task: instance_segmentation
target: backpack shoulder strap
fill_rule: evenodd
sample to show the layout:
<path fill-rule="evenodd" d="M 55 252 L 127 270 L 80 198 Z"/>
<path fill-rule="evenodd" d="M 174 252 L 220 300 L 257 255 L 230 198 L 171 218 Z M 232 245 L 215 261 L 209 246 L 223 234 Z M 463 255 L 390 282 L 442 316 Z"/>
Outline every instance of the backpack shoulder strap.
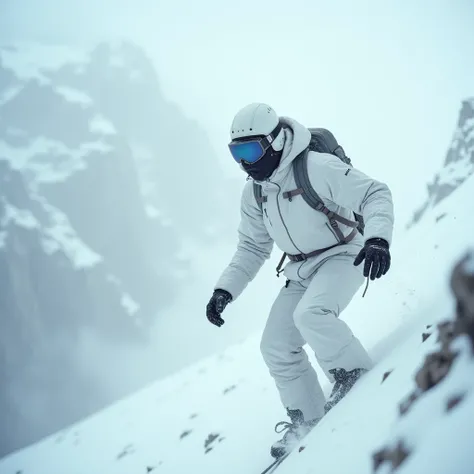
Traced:
<path fill-rule="evenodd" d="M 267 197 L 262 195 L 262 187 L 254 182 L 253 183 L 253 191 L 256 202 L 261 212 L 263 208 L 263 202 L 267 202 Z"/>
<path fill-rule="evenodd" d="M 297 156 L 293 162 L 294 177 L 297 189 L 302 189 L 302 196 L 308 205 L 316 210 L 321 211 L 325 207 L 322 200 L 314 189 L 310 181 L 308 170 L 308 161 L 309 149 L 305 149 L 301 154 Z"/>
<path fill-rule="evenodd" d="M 357 227 L 358 223 L 345 218 L 329 210 L 324 204 L 324 203 L 313 187 L 310 180 L 308 170 L 308 160 L 309 150 L 308 148 L 297 156 L 293 162 L 294 177 L 297 188 L 293 193 L 287 193 L 292 195 L 301 194 L 308 205 L 317 211 L 324 213 L 327 217 L 332 228 L 337 237 L 340 242 L 349 242 L 354 236 L 357 231 L 353 232 L 346 238 L 339 227 L 338 222 L 353 228 Z"/>

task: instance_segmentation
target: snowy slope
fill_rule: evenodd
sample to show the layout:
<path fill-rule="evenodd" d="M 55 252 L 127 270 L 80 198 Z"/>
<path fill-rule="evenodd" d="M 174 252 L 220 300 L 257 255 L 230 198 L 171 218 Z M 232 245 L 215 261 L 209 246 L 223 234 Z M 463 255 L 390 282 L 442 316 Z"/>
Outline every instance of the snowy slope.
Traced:
<path fill-rule="evenodd" d="M 471 218 L 474 211 L 473 191 L 474 183 L 472 178 L 445 199 L 393 249 L 394 267 L 385 279 L 372 284 L 365 299 L 360 298 L 362 290 L 343 316 L 366 345 L 377 362 L 376 367 L 362 379 L 344 401 L 331 411 L 302 443 L 305 449 L 295 451 L 279 468 L 279 474 L 291 473 L 360 474 L 373 472 L 373 455 L 386 445 L 391 448 L 401 438 L 412 453 L 396 472 L 411 474 L 428 471 L 432 473 L 470 473 L 474 453 L 469 449 L 472 430 L 470 423 L 474 415 L 474 364 L 466 338 L 459 338 L 455 344 L 462 352 L 445 380 L 422 396 L 403 418 L 399 416 L 399 406 L 415 389 L 414 375 L 422 365 L 424 356 L 438 348 L 439 344 L 432 333 L 438 323 L 454 313 L 454 302 L 449 289 L 449 276 L 454 263 L 472 243 Z M 259 354 L 259 333 L 247 340 L 159 382 L 89 418 L 29 448 L 0 460 L 0 474 L 64 474 L 143 473 L 152 472 L 168 474 L 197 473 L 260 473 L 270 461 L 269 446 L 278 437 L 272 430 L 275 423 L 285 418 L 276 390 Z M 465 398 L 452 411 L 445 410 L 449 399 L 461 393 Z M 383 474 L 391 472 L 387 463 L 376 471 Z M 331 389 L 318 369 L 326 393 Z M 439 213 L 446 215 L 442 220 L 437 218 Z"/>

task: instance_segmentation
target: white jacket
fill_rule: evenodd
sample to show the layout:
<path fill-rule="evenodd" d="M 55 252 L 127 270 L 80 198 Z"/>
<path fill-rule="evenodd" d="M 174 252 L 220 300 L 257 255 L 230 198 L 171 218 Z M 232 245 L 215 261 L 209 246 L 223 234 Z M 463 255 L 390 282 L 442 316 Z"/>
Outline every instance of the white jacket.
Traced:
<path fill-rule="evenodd" d="M 274 242 L 284 252 L 291 254 L 307 253 L 337 244 L 338 240 L 330 227 L 326 216 L 310 207 L 301 196 L 294 196 L 291 201 L 283 197 L 284 192 L 296 189 L 291 163 L 309 144 L 311 136 L 309 130 L 291 118 L 283 117 L 281 120 L 285 128 L 286 139 L 280 164 L 268 180 L 259 183 L 262 187 L 262 194 L 268 197 L 261 211 L 254 197 L 252 180 L 247 181 L 242 193 L 241 206 L 241 220 L 238 231 L 239 239 L 236 252 L 214 287 L 226 290 L 236 299 L 270 256 Z M 302 262 L 290 262 L 285 266 L 284 273 L 287 279 L 299 281 L 309 278 L 326 259 L 337 254 L 357 255 L 366 240 L 375 237 L 382 238 L 391 243 L 394 221 L 392 197 L 387 185 L 371 178 L 355 168 L 350 168 L 337 157 L 324 153 L 310 152 L 308 159 L 308 172 L 313 187 L 328 209 L 353 221 L 353 211 L 363 215 L 365 222 L 364 238 L 359 233 L 350 243 L 338 246 Z M 346 237 L 353 229 L 340 223 L 340 228 Z"/>

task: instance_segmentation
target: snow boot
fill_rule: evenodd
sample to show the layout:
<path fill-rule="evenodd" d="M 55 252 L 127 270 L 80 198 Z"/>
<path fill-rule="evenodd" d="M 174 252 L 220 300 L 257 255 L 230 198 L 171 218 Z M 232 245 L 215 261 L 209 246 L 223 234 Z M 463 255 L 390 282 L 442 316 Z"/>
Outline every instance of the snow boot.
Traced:
<path fill-rule="evenodd" d="M 335 384 L 328 400 L 325 405 L 325 414 L 336 405 L 350 390 L 361 376 L 369 370 L 363 369 L 354 369 L 350 371 L 340 368 L 328 370 L 333 375 L 335 380 Z"/>
<path fill-rule="evenodd" d="M 311 430 L 320 420 L 321 418 L 313 419 L 315 420 L 305 421 L 301 410 L 291 410 L 287 408 L 287 413 L 291 420 L 291 423 L 284 421 L 277 423 L 274 430 L 278 433 L 281 433 L 286 430 L 286 431 L 282 438 L 273 444 L 271 448 L 271 456 L 277 459 L 287 454 L 294 449 L 297 445 Z M 283 427 L 280 430 L 279 427 Z"/>

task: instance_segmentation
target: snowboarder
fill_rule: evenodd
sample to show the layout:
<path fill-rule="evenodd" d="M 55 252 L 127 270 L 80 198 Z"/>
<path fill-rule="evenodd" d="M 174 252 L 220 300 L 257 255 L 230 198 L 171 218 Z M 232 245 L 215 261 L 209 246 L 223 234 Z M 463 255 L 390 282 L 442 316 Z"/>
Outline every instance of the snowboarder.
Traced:
<path fill-rule="evenodd" d="M 272 306 L 261 340 L 261 352 L 279 391 L 281 400 L 291 421 L 278 423 L 274 430 L 287 432 L 271 448 L 271 455 L 277 458 L 289 452 L 352 387 L 362 374 L 372 367 L 372 361 L 359 340 L 339 317 L 367 277 L 367 282 L 385 274 L 390 268 L 390 246 L 394 221 L 392 198 L 389 187 L 344 162 L 333 154 L 309 151 L 307 160 L 308 174 L 312 187 L 324 203 L 322 212 L 317 212 L 306 203 L 296 185 L 293 162 L 307 150 L 311 139 L 311 131 L 292 118 L 279 116 L 269 105 L 254 102 L 240 110 L 235 116 L 231 127 L 229 148 L 234 159 L 249 176 L 242 194 L 238 245 L 232 260 L 215 285 L 213 294 L 207 306 L 207 319 L 219 328 L 225 323 L 221 315 L 228 304 L 236 300 L 269 257 L 275 242 L 291 261 L 283 268 L 286 282 Z M 304 348 L 305 342 L 314 351 L 317 361 L 334 386 L 327 402 Z M 364 235 L 354 230 L 354 213 L 362 214 L 365 224 Z M 255 183 L 261 187 L 259 200 L 254 189 Z"/>

